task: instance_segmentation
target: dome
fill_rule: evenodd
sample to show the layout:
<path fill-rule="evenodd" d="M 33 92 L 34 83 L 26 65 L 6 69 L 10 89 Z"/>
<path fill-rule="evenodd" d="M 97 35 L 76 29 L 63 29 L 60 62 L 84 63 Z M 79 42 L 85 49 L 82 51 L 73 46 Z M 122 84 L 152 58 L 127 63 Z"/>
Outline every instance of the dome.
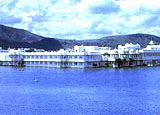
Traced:
<path fill-rule="evenodd" d="M 149 45 L 154 45 L 154 43 L 152 39 L 149 43 Z"/>

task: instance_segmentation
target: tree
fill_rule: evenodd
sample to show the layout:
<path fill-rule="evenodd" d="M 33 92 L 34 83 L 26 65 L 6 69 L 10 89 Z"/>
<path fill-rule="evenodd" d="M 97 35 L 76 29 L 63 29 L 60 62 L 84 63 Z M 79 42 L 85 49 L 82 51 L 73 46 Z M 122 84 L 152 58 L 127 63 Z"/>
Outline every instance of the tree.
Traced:
<path fill-rule="evenodd" d="M 134 59 L 130 58 L 129 61 L 129 65 L 132 65 L 134 61 Z"/>
<path fill-rule="evenodd" d="M 116 60 L 117 65 L 118 63 L 118 68 L 122 66 L 123 65 L 123 61 L 119 58 L 117 59 Z"/>

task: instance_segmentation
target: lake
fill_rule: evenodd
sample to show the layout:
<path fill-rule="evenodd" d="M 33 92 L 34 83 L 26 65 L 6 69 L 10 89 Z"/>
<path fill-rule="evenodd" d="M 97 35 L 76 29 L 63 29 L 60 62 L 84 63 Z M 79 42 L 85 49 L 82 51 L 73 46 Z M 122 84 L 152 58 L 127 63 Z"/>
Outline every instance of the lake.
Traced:
<path fill-rule="evenodd" d="M 2 67 L 1 65 L 0 70 L 0 115 L 160 115 L 160 67 L 146 67 L 124 68 L 119 69 L 105 68 L 81 69 L 60 69 L 54 68 L 32 67 L 19 68 L 13 67 Z M 36 78 L 38 81 L 34 82 Z"/>

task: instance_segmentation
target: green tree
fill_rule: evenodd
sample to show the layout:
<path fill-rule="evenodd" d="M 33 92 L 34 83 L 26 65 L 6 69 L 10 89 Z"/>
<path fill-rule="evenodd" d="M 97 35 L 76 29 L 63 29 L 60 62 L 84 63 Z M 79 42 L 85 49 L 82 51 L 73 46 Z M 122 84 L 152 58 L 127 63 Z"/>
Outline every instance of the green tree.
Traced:
<path fill-rule="evenodd" d="M 123 65 L 123 61 L 119 58 L 117 59 L 116 60 L 117 65 L 118 63 L 118 68 L 122 66 Z"/>

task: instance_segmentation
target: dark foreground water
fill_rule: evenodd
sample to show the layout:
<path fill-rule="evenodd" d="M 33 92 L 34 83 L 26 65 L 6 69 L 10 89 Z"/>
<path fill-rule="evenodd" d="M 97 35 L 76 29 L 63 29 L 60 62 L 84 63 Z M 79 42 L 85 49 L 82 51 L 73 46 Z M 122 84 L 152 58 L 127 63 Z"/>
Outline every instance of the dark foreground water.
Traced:
<path fill-rule="evenodd" d="M 51 68 L 29 67 L 24 68 L 4 67 L 0 67 L 0 115 L 160 115 L 160 67 L 139 67 L 135 68 L 115 69 L 107 68 L 85 69 L 59 69 Z M 34 82 L 35 78 L 39 80 L 39 82 Z"/>

